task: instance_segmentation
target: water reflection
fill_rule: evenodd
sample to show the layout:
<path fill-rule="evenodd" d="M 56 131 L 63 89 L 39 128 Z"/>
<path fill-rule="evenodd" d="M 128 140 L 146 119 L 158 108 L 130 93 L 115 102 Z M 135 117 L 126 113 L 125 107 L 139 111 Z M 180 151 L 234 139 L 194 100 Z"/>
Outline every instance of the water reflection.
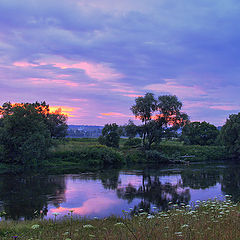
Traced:
<path fill-rule="evenodd" d="M 83 173 L 72 175 L 40 176 L 20 175 L 22 176 L 6 175 L 0 176 L 0 211 L 4 210 L 7 214 L 6 218 L 17 219 L 30 219 L 41 213 L 48 217 L 53 217 L 52 212 L 58 212 L 63 215 L 73 210 L 75 214 L 92 217 L 96 216 L 100 217 L 104 217 L 112 215 L 122 215 L 122 210 L 127 210 L 132 207 L 132 214 L 141 209 L 150 212 L 154 206 L 161 210 L 166 210 L 170 201 L 176 204 L 184 203 L 188 204 L 192 201 L 208 199 L 209 197 L 213 198 L 219 195 L 231 194 L 234 201 L 240 201 L 240 174 L 239 176 L 240 165 L 208 165 L 202 166 L 197 164 L 188 166 L 177 166 L 140 168 L 134 170 L 124 169 L 115 169 L 100 171 L 96 173 Z"/>
<path fill-rule="evenodd" d="M 65 183 L 64 176 L 24 176 L 6 175 L 4 176 L 0 176 L 0 211 L 3 210 L 7 213 L 6 218 L 16 219 L 15 220 L 23 218 L 27 219 L 31 219 L 35 216 L 40 215 L 40 211 L 43 215 L 47 215 L 48 209 L 48 205 L 51 204 L 55 206 L 55 207 L 59 207 L 61 203 L 65 201 L 65 190 L 66 188 Z"/>
<path fill-rule="evenodd" d="M 126 187 L 122 188 L 117 188 L 117 194 L 119 198 L 126 199 L 130 203 L 137 198 L 141 200 L 137 206 L 134 206 L 133 213 L 138 212 L 140 208 L 148 212 L 150 211 L 150 207 L 153 203 L 159 210 L 164 210 L 168 209 L 169 203 L 170 202 L 177 204 L 183 203 L 188 204 L 190 200 L 190 196 L 189 189 L 183 189 L 181 180 L 176 183 L 171 183 L 169 182 L 163 183 L 160 176 L 156 176 L 152 177 L 144 173 L 142 176 L 142 181 L 141 186 L 136 187 L 130 184 Z"/>

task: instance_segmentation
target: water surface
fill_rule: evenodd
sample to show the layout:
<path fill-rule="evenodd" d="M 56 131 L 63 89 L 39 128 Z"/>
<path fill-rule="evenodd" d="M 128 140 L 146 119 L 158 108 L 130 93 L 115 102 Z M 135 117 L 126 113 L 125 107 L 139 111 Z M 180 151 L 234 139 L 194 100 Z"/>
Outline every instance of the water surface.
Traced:
<path fill-rule="evenodd" d="M 177 204 L 183 203 L 188 204 L 197 200 L 206 200 L 210 198 L 215 198 L 224 199 L 225 194 L 232 195 L 232 201 L 240 201 L 240 165 L 218 163 L 220 164 L 194 164 L 187 166 L 172 165 L 168 166 L 146 166 L 117 169 L 109 169 L 96 172 L 92 172 L 73 174 L 51 175 L 43 175 L 39 174 L 31 175 L 27 174 L 15 175 L 0 175 L 0 212 L 4 210 L 7 214 L 6 218 L 15 219 L 29 219 L 33 218 L 41 213 L 45 218 L 54 217 L 53 213 L 58 213 L 63 216 L 71 211 L 80 216 L 95 217 L 103 218 L 112 215 L 122 216 L 122 210 L 129 210 L 133 213 L 141 209 L 151 211 L 155 206 L 160 210 L 167 210 L 170 202 Z"/>

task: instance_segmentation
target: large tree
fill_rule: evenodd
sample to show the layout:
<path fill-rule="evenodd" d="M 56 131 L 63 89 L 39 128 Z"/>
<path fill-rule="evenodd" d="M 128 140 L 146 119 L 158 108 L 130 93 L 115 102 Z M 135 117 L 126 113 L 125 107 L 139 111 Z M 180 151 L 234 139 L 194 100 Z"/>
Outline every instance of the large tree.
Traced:
<path fill-rule="evenodd" d="M 140 131 L 139 132 L 142 138 L 145 149 L 150 149 L 152 144 L 155 142 L 160 142 L 163 137 L 169 137 L 174 136 L 178 128 L 186 124 L 188 120 L 187 114 L 181 112 L 182 104 L 177 98 L 176 96 L 170 95 L 163 95 L 155 99 L 154 94 L 150 93 L 146 93 L 144 97 L 139 97 L 135 99 L 135 105 L 132 106 L 131 109 L 136 118 L 140 119 L 143 124 L 139 127 Z"/>
<path fill-rule="evenodd" d="M 185 144 L 196 145 L 212 145 L 216 143 L 216 140 L 219 134 L 219 132 L 217 128 L 213 125 L 204 121 L 205 122 L 192 122 L 183 127 L 181 139 L 183 140 Z"/>
<path fill-rule="evenodd" d="M 57 128 L 65 129 L 66 121 L 66 117 L 64 118 L 60 112 L 52 114 L 50 113 L 49 106 L 44 102 L 12 104 L 7 101 L 0 109 L 1 120 L 0 133 L 0 143 L 3 148 L 4 156 L 3 161 L 13 163 L 28 165 L 37 164 L 46 157 L 48 150 L 51 145 L 51 137 L 63 136 Z M 58 114 L 62 121 L 57 121 L 55 115 Z"/>

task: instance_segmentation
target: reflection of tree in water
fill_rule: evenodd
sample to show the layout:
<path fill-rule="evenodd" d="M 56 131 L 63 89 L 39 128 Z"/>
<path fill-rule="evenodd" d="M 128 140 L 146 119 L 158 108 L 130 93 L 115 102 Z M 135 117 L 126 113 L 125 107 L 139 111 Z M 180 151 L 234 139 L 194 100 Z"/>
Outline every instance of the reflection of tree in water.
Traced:
<path fill-rule="evenodd" d="M 183 183 L 183 187 L 189 187 L 193 189 L 205 189 L 216 185 L 220 180 L 220 175 L 219 170 L 211 168 L 204 168 L 204 167 L 200 169 L 188 169 L 184 170 L 181 174 L 182 181 Z"/>
<path fill-rule="evenodd" d="M 221 188 L 223 195 L 227 194 L 232 196 L 232 201 L 236 202 L 240 200 L 240 166 L 238 165 L 229 163 L 222 166 L 209 167 L 204 166 L 200 169 L 190 169 L 184 170 L 181 174 L 182 181 L 183 183 L 183 187 L 189 187 L 193 189 L 205 189 L 214 186 L 218 183 L 221 183 Z M 217 197 L 216 195 L 212 198 Z"/>
<path fill-rule="evenodd" d="M 48 208 L 48 204 L 52 204 L 58 208 L 59 204 L 65 200 L 65 180 L 63 176 L 23 176 L 11 176 L 0 176 L 0 195 L 1 209 L 5 211 L 7 214 L 6 218 L 9 218 L 17 220 L 23 217 L 26 219 L 31 219 L 42 211 L 44 215 L 47 214 Z"/>
<path fill-rule="evenodd" d="M 130 203 L 136 198 L 141 199 L 141 202 L 136 206 L 134 208 L 133 212 L 137 212 L 139 209 L 143 209 L 145 211 L 149 211 L 152 203 L 160 210 L 167 210 L 169 206 L 169 202 L 176 204 L 185 203 L 185 204 L 189 203 L 190 199 L 190 194 L 188 189 L 183 189 L 181 181 L 175 184 L 167 183 L 162 183 L 159 176 L 155 176 L 151 177 L 150 175 L 143 175 L 142 180 L 141 186 L 135 187 L 130 184 L 126 187 L 117 189 L 117 194 L 119 198 L 126 199 Z"/>
<path fill-rule="evenodd" d="M 116 171 L 116 169 L 112 169 L 112 170 L 105 172 L 107 171 L 104 171 L 100 173 L 99 173 L 98 177 L 101 179 L 103 187 L 106 189 L 108 189 L 115 190 L 121 182 L 119 179 L 119 172 L 118 168 Z"/>
<path fill-rule="evenodd" d="M 240 201 L 240 167 L 239 165 L 237 166 L 230 166 L 224 169 L 224 170 L 221 181 L 221 189 L 223 192 L 223 194 L 231 195 L 232 196 L 231 200 L 235 202 L 236 202 Z"/>
<path fill-rule="evenodd" d="M 73 175 L 72 177 L 73 181 L 74 179 L 85 180 L 99 180 L 101 181 L 104 188 L 110 190 L 115 190 L 121 182 L 119 179 L 119 177 L 120 169 L 104 169 L 106 170 L 99 171 L 95 173 L 90 173 L 84 174 L 84 173 L 77 175 Z"/>

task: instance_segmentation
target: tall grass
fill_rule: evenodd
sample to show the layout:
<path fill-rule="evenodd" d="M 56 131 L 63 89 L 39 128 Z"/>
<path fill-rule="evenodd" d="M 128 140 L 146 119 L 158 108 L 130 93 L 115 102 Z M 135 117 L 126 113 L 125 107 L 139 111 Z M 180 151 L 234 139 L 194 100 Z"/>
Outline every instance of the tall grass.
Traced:
<path fill-rule="evenodd" d="M 68 216 L 61 219 L 40 220 L 16 222 L 0 221 L 0 240 L 16 239 L 27 240 L 55 240 L 104 239 L 113 240 L 120 239 L 124 240 L 128 239 L 139 240 L 151 239 L 172 240 L 227 240 L 240 240 L 240 204 L 235 204 L 229 200 L 222 202 L 215 200 L 206 201 L 197 202 L 197 206 L 193 208 L 188 205 L 182 205 L 179 207 L 172 206 L 172 209 L 165 212 L 159 212 L 156 210 L 150 214 L 142 212 L 130 218 L 127 212 L 125 212 L 126 216 L 121 218 L 116 217 L 112 217 L 101 219 L 89 219 L 73 217 L 71 212 Z"/>

